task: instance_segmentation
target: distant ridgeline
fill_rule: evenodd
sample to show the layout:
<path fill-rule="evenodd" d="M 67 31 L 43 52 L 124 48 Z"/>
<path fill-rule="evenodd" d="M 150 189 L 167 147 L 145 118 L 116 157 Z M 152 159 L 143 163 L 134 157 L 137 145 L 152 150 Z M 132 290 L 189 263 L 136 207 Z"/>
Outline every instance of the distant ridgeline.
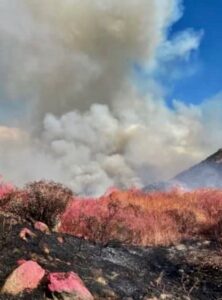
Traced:
<path fill-rule="evenodd" d="M 168 181 L 163 182 L 159 182 L 149 185 L 144 188 L 144 191 L 165 191 L 170 189 L 175 186 L 179 185 L 189 189 L 204 188 L 222 188 L 222 149 L 219 149 L 218 151 L 203 161 L 187 170 L 180 173 L 173 178 Z"/>

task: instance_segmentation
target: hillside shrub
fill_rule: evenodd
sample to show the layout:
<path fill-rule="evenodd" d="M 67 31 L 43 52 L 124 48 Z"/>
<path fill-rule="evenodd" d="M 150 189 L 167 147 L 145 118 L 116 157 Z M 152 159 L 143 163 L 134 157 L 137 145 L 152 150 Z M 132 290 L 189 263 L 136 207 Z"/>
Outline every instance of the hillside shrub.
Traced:
<path fill-rule="evenodd" d="M 200 190 L 189 192 L 178 190 L 174 190 L 170 192 L 155 192 L 146 194 L 136 190 L 128 191 L 115 191 L 97 199 L 86 199 L 77 198 L 68 205 L 64 213 L 61 217 L 59 231 L 71 234 L 98 242 L 107 243 L 110 241 L 115 240 L 130 244 L 147 246 L 160 245 L 167 245 L 180 242 L 185 239 L 207 239 L 205 238 L 220 239 L 222 236 L 222 190 Z"/>
<path fill-rule="evenodd" d="M 1 175 L 0 178 L 0 202 L 2 198 L 6 195 L 12 192 L 14 189 L 13 185 L 9 183 L 5 183 L 1 178 Z M 1 202 L 0 204 L 1 206 Z"/>
<path fill-rule="evenodd" d="M 28 184 L 25 188 L 21 190 L 17 189 L 8 194 L 2 199 L 2 203 L 4 203 L 4 210 L 19 216 L 23 219 L 30 222 L 40 221 L 46 224 L 50 227 L 54 227 L 58 220 L 59 215 L 64 211 L 68 201 L 74 196 L 71 190 L 58 183 L 45 181 L 39 181 Z"/>

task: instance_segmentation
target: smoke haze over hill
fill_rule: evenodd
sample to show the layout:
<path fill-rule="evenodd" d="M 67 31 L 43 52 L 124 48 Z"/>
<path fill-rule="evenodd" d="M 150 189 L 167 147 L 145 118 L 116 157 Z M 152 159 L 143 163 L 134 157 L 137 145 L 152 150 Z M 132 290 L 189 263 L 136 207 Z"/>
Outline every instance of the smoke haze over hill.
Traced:
<path fill-rule="evenodd" d="M 199 106 L 187 106 L 175 100 L 171 109 L 166 105 L 164 89 L 156 78 L 157 69 L 164 68 L 165 63 L 177 59 L 189 59 L 190 53 L 198 49 L 203 34 L 189 29 L 169 39 L 168 31 L 172 25 L 182 14 L 182 4 L 175 0 L 62 0 L 1 0 L 0 5 L 0 38 L 1 42 L 0 63 L 0 74 L 2 90 L 0 103 L 19 103 L 25 116 L 6 120 L 0 128 L 0 171 L 8 179 L 20 185 L 27 181 L 44 178 L 63 182 L 80 194 L 102 194 L 109 186 L 128 187 L 133 185 L 142 186 L 151 181 L 168 178 L 221 146 L 219 137 L 222 127 L 220 120 L 220 96 Z M 141 92 L 133 71 L 136 64 L 145 68 L 150 75 L 147 81 L 148 90 L 145 94 Z"/>

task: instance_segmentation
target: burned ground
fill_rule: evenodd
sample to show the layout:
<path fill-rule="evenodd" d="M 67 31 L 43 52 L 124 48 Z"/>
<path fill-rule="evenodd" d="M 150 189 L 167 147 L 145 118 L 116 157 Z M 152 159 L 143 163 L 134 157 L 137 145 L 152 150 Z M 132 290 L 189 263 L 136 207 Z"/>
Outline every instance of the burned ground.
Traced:
<path fill-rule="evenodd" d="M 12 218 L 4 216 L 1 220 L 0 247 L 0 285 L 2 286 L 8 276 L 17 265 L 17 261 L 21 259 L 31 259 L 37 261 L 42 267 L 51 272 L 73 271 L 78 273 L 96 299 L 132 299 L 136 300 L 154 298 L 161 299 L 160 296 L 170 296 L 166 299 L 200 299 L 205 300 L 222 299 L 222 258 L 221 245 L 214 241 L 188 241 L 176 246 L 144 248 L 140 247 L 124 246 L 114 241 L 105 246 L 100 245 L 64 234 L 52 233 L 48 235 L 35 230 L 27 224 L 13 224 Z M 24 299 L 42 300 L 51 297 L 46 292 L 46 283 L 43 282 L 39 288 L 31 294 L 28 293 L 15 298 L 9 296 L 1 295 L 0 299 Z M 37 236 L 26 241 L 19 238 L 19 233 L 24 226 L 30 228 Z M 64 242 L 58 241 L 58 237 L 62 237 Z"/>

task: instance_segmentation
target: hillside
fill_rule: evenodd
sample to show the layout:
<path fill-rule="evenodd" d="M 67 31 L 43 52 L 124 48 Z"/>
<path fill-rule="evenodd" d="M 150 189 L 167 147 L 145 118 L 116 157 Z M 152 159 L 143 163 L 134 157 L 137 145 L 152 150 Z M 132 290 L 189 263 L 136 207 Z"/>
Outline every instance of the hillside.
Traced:
<path fill-rule="evenodd" d="M 182 172 L 173 178 L 173 180 L 177 181 L 182 184 L 190 188 L 211 187 L 217 188 L 218 187 L 222 188 L 222 149 L 219 149 L 217 152 L 210 156 L 206 159 L 198 164 L 187 170 Z"/>
<path fill-rule="evenodd" d="M 144 189 L 144 191 L 165 191 L 169 190 L 173 187 L 179 186 L 190 189 L 207 188 L 222 188 L 222 149 L 219 149 L 217 152 L 211 155 L 207 158 L 201 162 L 188 169 L 183 171 L 167 181 L 163 182 L 158 182 L 151 184 L 147 185 Z"/>

